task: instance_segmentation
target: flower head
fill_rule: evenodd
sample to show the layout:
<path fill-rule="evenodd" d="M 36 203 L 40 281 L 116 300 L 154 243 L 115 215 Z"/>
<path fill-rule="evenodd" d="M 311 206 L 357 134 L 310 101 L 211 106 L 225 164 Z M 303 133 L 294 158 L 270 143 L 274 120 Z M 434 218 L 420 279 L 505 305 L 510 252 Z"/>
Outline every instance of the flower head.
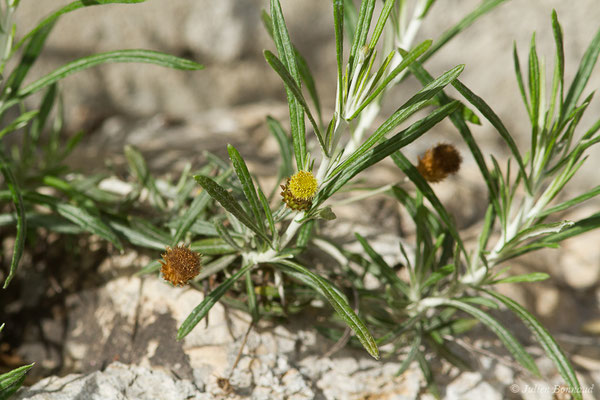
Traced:
<path fill-rule="evenodd" d="M 162 274 L 164 279 L 176 286 L 182 286 L 199 274 L 201 267 L 201 257 L 199 253 L 194 252 L 189 248 L 181 245 L 174 248 L 166 247 L 166 253 L 162 255 L 164 261 L 160 260 Z"/>
<path fill-rule="evenodd" d="M 286 180 L 286 185 L 281 185 L 283 200 L 290 209 L 297 210 L 308 210 L 312 205 L 312 201 L 318 189 L 318 183 L 315 177 L 310 172 L 304 171 L 300 171 Z"/>
<path fill-rule="evenodd" d="M 439 182 L 446 178 L 448 175 L 456 173 L 459 170 L 462 159 L 461 155 L 453 145 L 441 143 L 427 150 L 423 156 L 418 158 L 418 162 L 417 169 L 422 176 L 429 182 L 434 183 Z"/>

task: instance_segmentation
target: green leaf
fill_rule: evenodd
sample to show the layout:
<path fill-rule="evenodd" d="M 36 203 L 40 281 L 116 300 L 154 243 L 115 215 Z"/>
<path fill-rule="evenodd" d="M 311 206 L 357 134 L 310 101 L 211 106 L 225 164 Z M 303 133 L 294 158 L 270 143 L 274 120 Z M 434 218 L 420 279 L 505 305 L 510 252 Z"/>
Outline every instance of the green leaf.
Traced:
<path fill-rule="evenodd" d="M 32 123 L 30 129 L 30 134 L 34 143 L 37 143 L 46 124 L 49 115 L 55 103 L 57 95 L 57 85 L 55 84 L 49 87 L 43 98 L 40 106 L 39 111 L 35 119 Z"/>
<path fill-rule="evenodd" d="M 24 381 L 26 373 L 34 366 L 34 363 L 14 369 L 4 374 L 0 374 L 0 400 L 7 400 L 20 388 Z"/>
<path fill-rule="evenodd" d="M 328 154 L 327 148 L 324 141 L 323 135 L 306 102 L 300 88 L 295 81 L 284 65 L 273 53 L 268 50 L 264 50 L 264 57 L 268 63 L 281 78 L 286 86 L 286 88 L 294 97 L 296 101 L 303 109 L 312 125 L 320 145 L 324 153 Z"/>
<path fill-rule="evenodd" d="M 259 185 L 258 192 L 259 198 L 263 208 L 264 213 L 265 213 L 271 234 L 272 237 L 277 237 L 278 233 L 272 212 L 270 208 L 269 202 Z"/>
<path fill-rule="evenodd" d="M 571 221 L 559 221 L 559 222 L 544 224 L 538 224 L 519 232 L 513 239 L 508 242 L 505 246 L 509 247 L 523 241 L 537 236 L 550 234 L 555 233 L 559 233 L 573 226 L 575 224 Z"/>
<path fill-rule="evenodd" d="M 417 46 L 408 53 L 403 55 L 402 60 L 399 65 L 392 70 L 378 87 L 361 105 L 348 119 L 349 120 L 353 119 L 370 103 L 375 99 L 388 87 L 390 82 L 395 79 L 397 75 L 401 73 L 430 47 L 432 42 L 430 40 L 426 40 Z M 461 70 L 455 75 L 458 76 L 464 67 L 464 66 L 455 67 Z M 427 90 L 435 89 L 435 87 L 427 88 Z M 425 88 L 420 92 L 426 92 Z M 443 81 L 439 83 L 443 85 Z M 433 93 L 432 95 L 428 97 L 433 97 Z M 442 75 L 439 79 L 445 75 Z M 408 103 L 410 103 L 410 99 Z"/>
<path fill-rule="evenodd" d="M 160 240 L 153 236 L 148 234 L 145 229 L 135 229 L 123 223 L 116 221 L 109 221 L 108 224 L 113 230 L 119 233 L 132 244 L 141 247 L 159 250 L 164 250 L 169 244 L 169 240 L 167 239 Z"/>
<path fill-rule="evenodd" d="M 579 68 L 565 98 L 564 105 L 560 119 L 562 122 L 576 107 L 576 105 L 586 85 L 593 70 L 598 57 L 600 53 L 600 29 L 599 29 L 586 51 L 580 63 Z"/>
<path fill-rule="evenodd" d="M 289 260 L 280 260 L 279 263 L 290 268 L 303 275 L 308 279 L 312 287 L 324 296 L 330 303 L 338 314 L 345 322 L 356 334 L 360 342 L 370 355 L 376 359 L 379 359 L 379 351 L 374 339 L 365 325 L 355 313 L 348 304 L 330 284 L 324 279 L 301 265 Z"/>
<path fill-rule="evenodd" d="M 0 131 L 0 139 L 7 134 L 24 127 L 30 120 L 37 116 L 39 110 L 31 110 L 19 115 L 16 119 L 12 121 L 1 130 Z"/>
<path fill-rule="evenodd" d="M 63 217 L 79 226 L 88 232 L 95 234 L 115 245 L 120 250 L 124 250 L 116 234 L 102 220 L 85 209 L 68 203 L 55 203 L 52 207 Z"/>
<path fill-rule="evenodd" d="M 43 49 L 48 36 L 53 27 L 53 22 L 52 24 L 48 24 L 36 31 L 29 41 L 24 51 L 19 64 L 12 72 L 7 79 L 6 84 L 4 88 L 3 95 L 6 98 L 14 97 L 18 91 L 23 81 L 26 77 L 30 69 L 37 59 L 40 53 Z"/>
<path fill-rule="evenodd" d="M 455 271 L 455 267 L 453 264 L 449 264 L 442 267 L 438 269 L 431 273 L 427 279 L 423 282 L 422 287 L 425 288 L 434 284 L 449 275 Z"/>
<path fill-rule="evenodd" d="M 344 94 L 342 89 L 343 87 L 343 45 L 344 33 L 343 29 L 344 11 L 344 0 L 333 0 L 334 22 L 335 37 L 336 51 L 337 75 L 336 112 L 339 112 L 343 107 Z"/>
<path fill-rule="evenodd" d="M 424 355 L 421 351 L 416 351 L 416 358 L 419 364 L 421 370 L 426 381 L 428 390 L 434 397 L 434 398 L 439 400 L 441 398 L 438 387 L 435 382 L 432 370 Z"/>
<path fill-rule="evenodd" d="M 134 276 L 141 276 L 154 273 L 161 269 L 161 265 L 159 261 L 157 260 L 153 260 L 134 274 Z"/>
<path fill-rule="evenodd" d="M 148 63 L 166 67 L 184 70 L 198 70 L 205 67 L 195 62 L 174 56 L 150 50 L 136 49 L 129 49 L 127 50 L 119 50 L 96 54 L 79 59 L 66 64 L 23 88 L 18 93 L 18 97 L 25 97 L 70 75 L 85 69 L 93 67 L 100 64 L 111 62 L 125 62 Z"/>
<path fill-rule="evenodd" d="M 325 185 L 317 194 L 313 202 L 316 206 L 332 195 L 361 171 L 385 158 L 399 149 L 411 143 L 457 109 L 460 103 L 458 102 L 452 102 L 437 109 L 424 118 L 416 122 L 408 128 L 395 135 L 391 138 L 386 140 L 374 148 L 367 151 L 348 165 L 336 176 Z"/>
<path fill-rule="evenodd" d="M 375 0 L 362 0 L 359 11 L 358 20 L 350 51 L 348 65 L 349 67 L 348 76 L 352 76 L 353 73 L 357 66 L 356 64 L 359 51 L 361 51 L 362 47 L 366 44 L 366 40 L 370 26 L 375 5 Z"/>
<path fill-rule="evenodd" d="M 9 189 L 12 201 L 15 206 L 17 215 L 16 234 L 15 242 L 14 244 L 9 273 L 4 283 L 3 288 L 6 289 L 13 278 L 15 274 L 22 256 L 25 242 L 27 222 L 25 216 L 25 210 L 21 191 L 12 171 L 8 161 L 0 150 L 0 170 Z"/>
<path fill-rule="evenodd" d="M 280 123 L 269 115 L 267 118 L 267 125 L 270 132 L 274 136 L 278 143 L 282 160 L 282 164 L 279 171 L 279 179 L 293 175 L 294 171 L 292 163 L 292 155 L 291 150 L 292 146 L 286 133 Z"/>
<path fill-rule="evenodd" d="M 32 36 L 37 34 L 40 30 L 47 29 L 51 25 L 55 23 L 60 16 L 67 13 L 84 7 L 97 5 L 121 3 L 126 4 L 142 3 L 147 0 L 77 0 L 61 8 L 57 11 L 51 14 L 39 23 L 38 23 L 36 27 L 26 35 L 13 47 L 12 52 L 13 53 L 26 41 Z"/>
<path fill-rule="evenodd" d="M 259 313 L 254 284 L 251 277 L 251 271 L 247 271 L 245 276 L 246 286 L 246 290 L 248 298 L 248 308 L 252 317 L 253 322 L 259 321 Z"/>
<path fill-rule="evenodd" d="M 377 22 L 373 32 L 369 46 L 370 49 L 374 49 L 382 33 L 393 6 L 394 6 L 395 0 L 385 0 L 383 8 Z"/>
<path fill-rule="evenodd" d="M 540 377 L 540 373 L 533 359 L 526 351 L 513 335 L 500 323 L 495 319 L 486 313 L 475 307 L 459 300 L 444 299 L 443 304 L 453 307 L 472 315 L 486 325 L 491 331 L 495 333 L 516 360 L 524 367 L 535 375 Z"/>
<path fill-rule="evenodd" d="M 537 54 L 535 40 L 535 33 L 534 33 L 531 40 L 529 56 L 528 73 L 528 78 L 530 99 L 531 103 L 530 108 L 530 116 L 533 129 L 532 130 L 532 148 L 534 152 L 537 148 L 536 143 L 539 118 L 540 114 L 544 111 L 540 109 L 542 102 L 541 104 L 542 90 L 542 86 L 545 82 L 541 81 L 542 72 L 540 70 L 539 60 Z M 534 160 L 534 154 L 532 154 L 531 159 Z"/>
<path fill-rule="evenodd" d="M 203 212 L 210 202 L 211 198 L 206 191 L 203 191 L 193 199 L 191 205 L 186 211 L 176 227 L 176 232 L 173 238 L 172 245 L 175 245 L 181 241 L 185 235 L 197 222 L 199 223 L 203 222 L 198 220 L 199 215 Z M 233 172 L 230 168 L 216 178 L 216 183 L 221 183 L 227 179 Z M 207 235 L 212 235 L 213 233 L 212 228 L 214 228 L 212 224 L 208 224 L 211 230 Z M 217 235 L 215 231 L 213 235 Z"/>
<path fill-rule="evenodd" d="M 410 291 L 407 284 L 400 279 L 396 273 L 374 249 L 370 245 L 363 236 L 355 232 L 355 236 L 369 257 L 374 263 L 382 277 L 391 285 L 399 289 L 408 298 Z"/>
<path fill-rule="evenodd" d="M 547 243 L 556 243 L 565 239 L 579 235 L 586 232 L 600 227 L 600 213 L 596 213 L 588 217 L 578 221 L 571 227 L 558 233 L 555 233 L 547 236 L 541 241 Z"/>
<path fill-rule="evenodd" d="M 177 340 L 181 340 L 190 333 L 197 324 L 207 315 L 210 310 L 229 289 L 233 284 L 254 267 L 254 264 L 248 264 L 240 269 L 233 275 L 227 279 L 205 297 L 203 301 L 197 306 L 193 310 L 179 328 L 177 334 Z"/>
<path fill-rule="evenodd" d="M 234 249 L 241 252 L 243 250 L 241 246 L 237 243 L 235 241 L 231 236 L 224 226 L 222 222 L 218 221 L 216 222 L 215 223 L 215 227 L 218 234 L 226 243 Z"/>
<path fill-rule="evenodd" d="M 515 72 L 519 89 L 525 106 L 531 119 L 531 108 L 528 101 L 527 96 L 525 89 L 523 77 L 520 65 L 520 61 L 518 55 L 516 43 L 513 43 L 513 59 Z"/>
<path fill-rule="evenodd" d="M 410 349 L 408 353 L 404 358 L 398 370 L 395 374 L 395 376 L 399 376 L 405 372 L 414 360 L 421 344 L 421 338 L 422 338 L 420 334 L 416 334 L 412 343 Z"/>
<path fill-rule="evenodd" d="M 450 115 L 450 119 L 461 135 L 468 146 L 470 151 L 478 166 L 490 193 L 490 199 L 498 215 L 502 210 L 498 201 L 498 191 L 494 183 L 494 180 L 489 171 L 481 151 L 464 119 L 462 113 L 456 112 Z M 420 62 L 415 62 L 409 67 L 417 79 L 425 86 L 434 79 L 422 66 Z M 440 105 L 444 105 L 454 101 L 442 91 L 436 96 L 439 101 Z"/>
<path fill-rule="evenodd" d="M 536 318 L 518 303 L 511 299 L 494 291 L 486 290 L 487 293 L 506 305 L 512 311 L 522 320 L 536 337 L 548 356 L 554 363 L 557 367 L 561 375 L 567 384 L 572 389 L 571 394 L 575 400 L 582 400 L 581 392 L 581 388 L 574 370 L 566 356 L 548 330 L 542 326 Z"/>
<path fill-rule="evenodd" d="M 233 263 L 239 256 L 238 254 L 231 254 L 229 255 L 225 255 L 212 261 L 204 266 L 203 267 L 199 275 L 195 279 L 196 281 L 200 281 L 223 270 Z"/>
<path fill-rule="evenodd" d="M 465 251 L 464 246 L 454 222 L 452 218 L 434 192 L 431 187 L 418 171 L 401 152 L 395 152 L 391 157 L 396 164 L 408 177 L 430 202 L 454 239 L 463 251 Z"/>
<path fill-rule="evenodd" d="M 270 5 L 271 10 L 272 26 L 273 35 L 275 44 L 282 63 L 293 79 L 298 87 L 300 84 L 300 77 L 297 66 L 295 52 L 288 33 L 279 0 L 271 0 Z M 294 95 L 286 84 L 286 93 L 289 107 L 291 131 L 294 147 L 296 162 L 298 170 L 303 170 L 306 163 L 307 152 L 306 147 L 305 127 L 304 120 L 304 112 Z"/>
<path fill-rule="evenodd" d="M 509 147 L 519 166 L 521 172 L 524 178 L 527 177 L 525 166 L 517 146 L 510 134 L 500 119 L 484 100 L 478 96 L 460 82 L 459 80 L 455 80 L 452 84 L 471 104 L 480 111 L 483 115 L 496 129 Z M 529 191 L 529 183 L 528 179 L 524 179 L 524 180 Z"/>
<path fill-rule="evenodd" d="M 265 233 L 264 218 L 261 212 L 261 205 L 256 192 L 256 189 L 245 162 L 237 150 L 232 145 L 228 144 L 227 149 L 236 174 L 242 186 L 242 189 L 250 205 L 254 218 L 258 223 L 258 227 Z"/>
<path fill-rule="evenodd" d="M 578 204 L 594 197 L 600 194 L 600 185 L 594 188 L 588 192 L 569 200 L 557 205 L 545 210 L 537 215 L 539 218 L 547 216 L 558 212 L 563 211 Z"/>
<path fill-rule="evenodd" d="M 378 128 L 366 141 L 341 164 L 333 170 L 332 176 L 347 169 L 347 167 L 381 140 L 388 133 L 420 109 L 429 104 L 429 100 L 434 96 L 453 80 L 457 78 L 464 68 L 464 65 L 460 65 L 443 74 L 439 77 L 427 85 L 405 103 L 381 125 Z"/>
<path fill-rule="evenodd" d="M 213 180 L 211 178 L 201 175 L 195 175 L 194 178 L 208 193 L 211 197 L 220 203 L 223 207 L 243 224 L 253 231 L 267 242 L 270 243 L 270 239 L 260 230 L 252 219 L 237 202 L 230 193 Z"/>
<path fill-rule="evenodd" d="M 206 238 L 191 243 L 190 247 L 192 251 L 200 253 L 206 255 L 218 255 L 234 253 L 236 252 L 236 249 L 232 247 L 221 238 Z"/>
<path fill-rule="evenodd" d="M 484 306 L 493 309 L 498 309 L 499 307 L 497 303 L 490 299 L 478 296 L 474 296 L 476 297 L 462 297 L 461 296 L 460 301 L 465 302 L 470 304 L 474 304 Z"/>
<path fill-rule="evenodd" d="M 508 283 L 529 282 L 533 282 L 542 281 L 550 278 L 550 275 L 546 273 L 536 272 L 531 273 L 513 276 L 508 277 L 495 280 L 489 283 L 492 284 Z"/>

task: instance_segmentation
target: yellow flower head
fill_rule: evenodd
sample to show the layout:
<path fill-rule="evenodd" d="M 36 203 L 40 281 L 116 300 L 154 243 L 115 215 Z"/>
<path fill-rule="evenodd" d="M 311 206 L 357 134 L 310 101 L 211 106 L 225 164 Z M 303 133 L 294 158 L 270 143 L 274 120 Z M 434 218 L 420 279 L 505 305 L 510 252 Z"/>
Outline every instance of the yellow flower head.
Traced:
<path fill-rule="evenodd" d="M 199 274 L 201 267 L 201 257 L 199 253 L 194 252 L 189 248 L 181 245 L 174 248 L 166 247 L 166 253 L 162 255 L 164 261 L 159 261 L 161 265 L 161 272 L 164 279 L 176 286 L 182 286 Z"/>
<path fill-rule="evenodd" d="M 417 169 L 422 176 L 429 182 L 434 183 L 439 182 L 446 178 L 448 175 L 456 173 L 459 169 L 462 161 L 462 157 L 456 148 L 450 144 L 442 144 L 435 145 L 435 147 L 428 149 L 424 155 L 418 158 L 418 162 Z"/>
<path fill-rule="evenodd" d="M 285 185 L 281 185 L 283 200 L 290 209 L 297 210 L 308 210 L 312 205 L 312 201 L 318 189 L 318 183 L 312 173 L 305 171 L 299 171 L 290 178 L 288 178 Z"/>

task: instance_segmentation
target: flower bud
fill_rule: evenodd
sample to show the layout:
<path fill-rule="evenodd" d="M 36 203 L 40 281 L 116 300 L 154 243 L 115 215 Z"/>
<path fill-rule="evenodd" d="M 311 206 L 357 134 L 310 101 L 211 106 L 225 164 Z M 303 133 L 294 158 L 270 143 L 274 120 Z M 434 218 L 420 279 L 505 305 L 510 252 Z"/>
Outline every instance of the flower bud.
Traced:
<path fill-rule="evenodd" d="M 418 162 L 417 169 L 422 176 L 429 182 L 434 183 L 439 182 L 446 178 L 448 175 L 456 173 L 459 170 L 462 158 L 457 149 L 452 144 L 442 144 L 437 145 L 434 147 L 427 150 L 423 156 L 418 158 Z"/>

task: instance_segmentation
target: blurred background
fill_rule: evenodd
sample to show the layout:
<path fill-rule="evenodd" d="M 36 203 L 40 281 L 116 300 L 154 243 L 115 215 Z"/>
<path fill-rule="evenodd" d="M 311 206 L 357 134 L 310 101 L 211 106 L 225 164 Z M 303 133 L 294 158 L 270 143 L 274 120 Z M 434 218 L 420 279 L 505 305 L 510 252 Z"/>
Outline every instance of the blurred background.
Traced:
<path fill-rule="evenodd" d="M 213 109 L 284 100 L 282 84 L 263 59 L 262 50 L 274 48 L 260 21 L 261 10 L 268 9 L 268 0 L 150 0 L 142 4 L 90 7 L 64 16 L 52 33 L 46 50 L 37 66 L 40 74 L 80 56 L 122 48 L 148 48 L 191 58 L 205 65 L 207 70 L 195 73 L 180 72 L 147 65 L 111 65 L 80 73 L 62 82 L 70 130 L 94 128 L 109 116 L 120 115 L 135 118 L 148 118 L 162 112 L 172 118 L 184 118 Z M 467 65 L 461 79 L 493 107 L 517 136 L 526 122 L 513 71 L 512 46 L 516 40 L 522 62 L 526 61 L 530 35 L 536 31 L 540 56 L 546 56 L 549 71 L 553 64 L 554 48 L 550 19 L 551 9 L 556 9 L 564 30 L 567 78 L 574 76 L 578 61 L 598 28 L 600 17 L 600 2 L 596 0 L 510 0 L 479 20 L 427 62 L 434 75 L 459 64 Z M 326 107 L 332 107 L 335 88 L 335 59 L 333 41 L 331 1 L 319 0 L 281 0 L 292 38 L 316 75 L 317 86 Z M 427 39 L 434 40 L 477 6 L 481 0 L 437 0 L 414 43 Z M 70 2 L 66 0 L 22 1 L 17 17 L 21 36 L 50 12 Z M 598 87 L 600 74 L 594 74 L 590 87 Z M 411 92 L 417 85 L 412 81 L 406 88 Z M 592 105 L 598 112 L 600 105 Z"/>

